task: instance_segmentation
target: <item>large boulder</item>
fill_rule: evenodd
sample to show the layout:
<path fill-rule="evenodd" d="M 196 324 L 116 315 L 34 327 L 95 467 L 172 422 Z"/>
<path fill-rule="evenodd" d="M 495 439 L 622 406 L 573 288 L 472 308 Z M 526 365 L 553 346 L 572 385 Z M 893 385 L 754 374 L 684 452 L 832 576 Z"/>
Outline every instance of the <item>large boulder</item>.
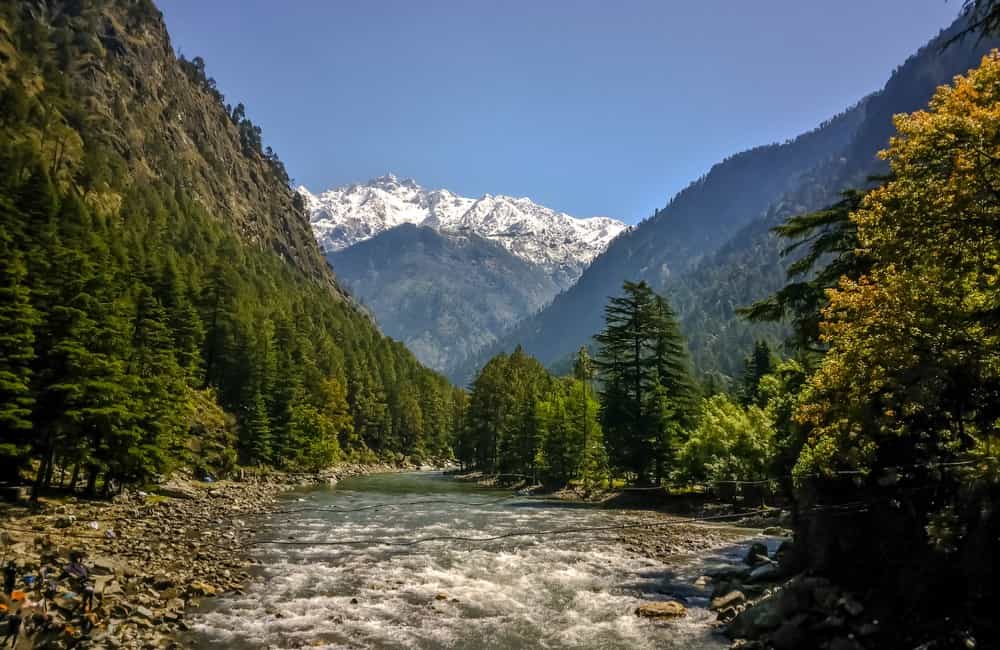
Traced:
<path fill-rule="evenodd" d="M 727 629 L 727 634 L 733 638 L 758 639 L 767 633 L 781 625 L 784 619 L 781 613 L 777 599 L 772 597 L 761 600 L 752 606 L 745 609 L 730 623 Z"/>
<path fill-rule="evenodd" d="M 180 499 L 196 499 L 200 496 L 198 489 L 186 482 L 179 479 L 172 479 L 157 488 L 158 493 L 163 496 Z"/>
<path fill-rule="evenodd" d="M 792 539 L 786 539 L 781 542 L 775 553 L 774 558 L 783 571 L 790 574 L 798 571 L 802 568 L 803 562 L 802 554 Z"/>
<path fill-rule="evenodd" d="M 665 601 L 661 602 L 654 602 L 641 605 L 634 611 L 636 615 L 642 617 L 662 619 L 663 618 L 677 618 L 685 616 L 687 612 L 686 607 L 681 603 L 677 601 Z"/>

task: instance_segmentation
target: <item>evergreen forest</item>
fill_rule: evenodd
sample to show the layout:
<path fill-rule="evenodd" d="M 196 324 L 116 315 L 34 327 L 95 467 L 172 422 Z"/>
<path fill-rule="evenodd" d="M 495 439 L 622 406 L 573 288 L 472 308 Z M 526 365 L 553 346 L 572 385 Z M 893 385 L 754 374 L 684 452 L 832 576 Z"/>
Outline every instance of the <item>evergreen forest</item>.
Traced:
<path fill-rule="evenodd" d="M 301 203 L 292 194 L 283 164 L 269 148 L 262 150 L 260 129 L 247 119 L 244 106 L 227 107 L 200 59 L 175 59 L 172 52 L 153 51 L 166 70 L 155 102 L 141 86 L 126 52 L 147 45 L 139 41 L 158 12 L 150 2 L 128 3 L 70 3 L 48 21 L 37 19 L 29 3 L 0 4 L 4 54 L 0 62 L 0 439 L 0 474 L 8 478 L 22 472 L 39 488 L 82 483 L 93 494 L 127 483 L 142 483 L 182 465 L 202 474 L 226 474 L 238 464 L 293 469 L 323 468 L 339 460 L 418 459 L 450 456 L 450 434 L 461 420 L 465 396 L 442 377 L 422 367 L 402 345 L 381 335 L 372 321 L 336 285 L 312 241 L 297 242 L 288 222 L 306 228 Z M 246 181 L 237 174 L 253 178 L 262 196 L 212 196 Z M 239 223 L 226 206 L 243 200 L 256 223 Z M 211 119 L 210 127 L 160 124 L 195 109 L 189 120 Z"/>

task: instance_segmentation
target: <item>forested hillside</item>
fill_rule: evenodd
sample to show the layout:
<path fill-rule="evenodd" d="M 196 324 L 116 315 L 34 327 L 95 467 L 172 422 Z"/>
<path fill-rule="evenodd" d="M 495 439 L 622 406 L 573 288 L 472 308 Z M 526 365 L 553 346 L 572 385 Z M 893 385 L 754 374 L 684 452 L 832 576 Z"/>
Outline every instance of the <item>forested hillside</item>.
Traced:
<path fill-rule="evenodd" d="M 884 88 L 808 134 L 786 143 L 757 148 L 729 158 L 678 195 L 665 208 L 620 237 L 585 272 L 577 283 L 536 316 L 526 320 L 464 369 L 461 376 L 469 376 L 494 353 L 520 345 L 547 365 L 562 362 L 600 329 L 601 304 L 625 281 L 643 280 L 666 295 L 676 309 L 697 370 L 703 374 L 720 372 L 732 378 L 739 373 L 744 355 L 757 338 L 779 343 L 786 331 L 778 325 L 746 323 L 738 317 L 735 310 L 777 290 L 790 259 L 781 259 L 779 242 L 768 231 L 789 216 L 821 208 L 833 202 L 842 190 L 864 185 L 869 176 L 886 171 L 875 154 L 887 144 L 893 128 L 890 116 L 924 106 L 935 88 L 972 67 L 997 41 L 991 38 L 965 39 L 944 50 L 943 45 L 965 24 L 963 17 L 896 70 Z"/>
<path fill-rule="evenodd" d="M 4 3 L 0 8 L 0 430 L 0 461 L 4 478 L 31 470 L 38 486 L 85 479 L 91 492 L 119 481 L 141 481 L 183 463 L 201 471 L 226 471 L 236 462 L 293 467 L 325 466 L 343 454 L 448 454 L 447 434 L 461 415 L 463 397 L 444 378 L 423 368 L 401 344 L 386 338 L 338 287 L 312 237 L 304 211 L 276 154 L 262 145 L 261 130 L 248 119 L 244 105 L 228 106 L 199 58 L 188 61 L 174 56 L 160 13 L 150 1 L 47 1 Z"/>

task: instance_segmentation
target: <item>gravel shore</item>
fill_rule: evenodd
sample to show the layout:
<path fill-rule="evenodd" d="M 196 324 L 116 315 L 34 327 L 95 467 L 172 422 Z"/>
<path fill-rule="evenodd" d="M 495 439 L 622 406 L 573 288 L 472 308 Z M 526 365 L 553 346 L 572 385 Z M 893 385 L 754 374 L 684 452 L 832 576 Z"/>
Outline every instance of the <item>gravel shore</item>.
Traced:
<path fill-rule="evenodd" d="M 128 489 L 109 502 L 73 498 L 43 499 L 38 505 L 10 504 L 0 505 L 0 555 L 5 568 L 13 563 L 13 593 L 0 595 L 0 639 L 7 633 L 13 613 L 23 620 L 16 648 L 180 648 L 173 639 L 185 629 L 184 612 L 203 598 L 240 590 L 249 577 L 247 570 L 253 563 L 249 549 L 256 535 L 258 522 L 267 515 L 282 492 L 309 484 L 332 483 L 345 477 L 400 470 L 389 466 L 344 465 L 313 475 L 262 475 L 239 481 L 197 482 L 175 478 L 158 487 L 155 494 Z M 84 580 L 66 570 L 75 553 L 82 553 L 88 574 Z M 93 590 L 92 604 L 87 602 L 88 584 Z"/>

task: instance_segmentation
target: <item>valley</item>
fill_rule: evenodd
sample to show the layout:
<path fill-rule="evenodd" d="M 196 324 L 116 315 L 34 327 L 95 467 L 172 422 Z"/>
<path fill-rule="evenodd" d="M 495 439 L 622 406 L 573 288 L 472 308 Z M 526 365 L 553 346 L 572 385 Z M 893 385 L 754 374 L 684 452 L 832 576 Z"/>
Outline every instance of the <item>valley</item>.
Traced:
<path fill-rule="evenodd" d="M 12 648 L 680 648 L 766 650 L 932 650 L 1000 647 L 995 613 L 1000 509 L 1000 1 L 887 0 L 873 5 L 769 2 L 705 15 L 698 3 L 291 3 L 26 0 L 0 3 L 0 644 Z"/>
<path fill-rule="evenodd" d="M 469 362 L 479 350 L 495 344 L 502 334 L 547 305 L 557 294 L 571 287 L 586 267 L 626 228 L 625 223 L 604 217 L 578 219 L 533 203 L 530 199 L 488 195 L 475 199 L 458 196 L 447 190 L 426 190 L 411 179 L 400 180 L 392 174 L 314 195 L 300 186 L 317 241 L 341 281 L 370 309 L 386 333 L 405 343 L 423 363 L 460 381 L 453 371 Z"/>

